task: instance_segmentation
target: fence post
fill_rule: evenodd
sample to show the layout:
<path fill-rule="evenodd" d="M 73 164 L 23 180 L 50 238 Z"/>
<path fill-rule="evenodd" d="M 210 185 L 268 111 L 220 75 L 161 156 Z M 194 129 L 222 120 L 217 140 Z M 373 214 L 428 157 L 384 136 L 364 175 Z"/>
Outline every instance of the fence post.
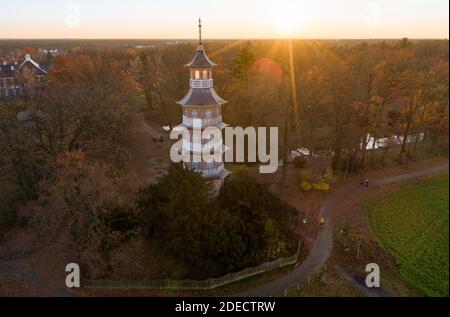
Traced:
<path fill-rule="evenodd" d="M 300 235 L 299 240 L 296 256 L 296 262 L 298 262 L 300 253 L 301 248 L 302 250 L 303 244 L 303 235 Z"/>

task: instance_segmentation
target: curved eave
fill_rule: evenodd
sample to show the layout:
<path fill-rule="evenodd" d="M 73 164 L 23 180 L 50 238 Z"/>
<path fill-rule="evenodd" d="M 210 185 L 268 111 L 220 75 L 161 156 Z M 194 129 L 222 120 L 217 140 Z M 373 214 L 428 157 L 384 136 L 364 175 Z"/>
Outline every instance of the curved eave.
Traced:
<path fill-rule="evenodd" d="M 216 64 L 209 59 L 204 50 L 205 49 L 198 49 L 194 57 L 190 63 L 186 64 L 187 67 L 196 68 L 198 68 L 213 67 L 218 65 Z"/>
<path fill-rule="evenodd" d="M 191 88 L 187 95 L 181 100 L 177 102 L 179 104 L 183 106 L 203 106 L 222 105 L 228 102 L 223 99 L 215 92 L 214 88 L 200 89 L 195 88 Z"/>

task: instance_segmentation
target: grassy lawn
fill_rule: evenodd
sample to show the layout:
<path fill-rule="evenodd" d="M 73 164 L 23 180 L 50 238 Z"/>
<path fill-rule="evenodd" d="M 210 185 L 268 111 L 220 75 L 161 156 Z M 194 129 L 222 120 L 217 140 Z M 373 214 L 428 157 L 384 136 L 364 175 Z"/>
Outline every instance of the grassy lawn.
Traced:
<path fill-rule="evenodd" d="M 397 190 L 387 195 L 375 197 L 366 202 L 363 207 L 369 214 L 371 226 L 376 236 L 377 241 L 397 258 L 399 263 L 399 272 L 402 278 L 429 296 L 448 296 L 449 292 L 449 199 L 448 176 L 440 176 L 427 181 L 410 185 Z"/>

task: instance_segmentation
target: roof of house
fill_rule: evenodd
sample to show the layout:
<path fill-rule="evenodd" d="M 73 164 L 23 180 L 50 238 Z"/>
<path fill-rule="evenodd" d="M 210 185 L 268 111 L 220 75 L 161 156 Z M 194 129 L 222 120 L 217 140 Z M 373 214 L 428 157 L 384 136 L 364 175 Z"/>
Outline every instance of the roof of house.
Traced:
<path fill-rule="evenodd" d="M 197 68 L 212 67 L 217 65 L 209 59 L 206 54 L 205 50 L 202 48 L 198 48 L 194 57 L 192 61 L 185 66 L 187 66 L 193 68 Z"/>
<path fill-rule="evenodd" d="M 220 97 L 219 97 L 214 88 L 191 88 L 187 95 L 177 103 L 184 106 L 204 106 L 221 105 L 227 102 Z"/>
<path fill-rule="evenodd" d="M 50 64 L 41 64 L 39 65 L 41 69 L 45 71 L 47 74 L 50 69 L 51 69 L 52 65 Z"/>
<path fill-rule="evenodd" d="M 29 65 L 37 69 L 37 75 L 47 75 L 47 70 L 45 70 L 36 62 L 31 58 L 31 55 L 27 54 L 26 54 L 24 62 L 20 65 L 19 70 L 23 68 L 24 67 Z"/>
<path fill-rule="evenodd" d="M 3 64 L 1 65 L 0 66 L 0 78 L 12 78 L 16 77 L 17 73 L 17 65 Z"/>

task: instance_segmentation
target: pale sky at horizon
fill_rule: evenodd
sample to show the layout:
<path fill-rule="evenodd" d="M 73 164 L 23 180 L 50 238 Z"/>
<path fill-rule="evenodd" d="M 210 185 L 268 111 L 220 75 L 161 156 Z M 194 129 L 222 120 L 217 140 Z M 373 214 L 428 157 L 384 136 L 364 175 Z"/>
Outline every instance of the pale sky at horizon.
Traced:
<path fill-rule="evenodd" d="M 209 39 L 312 38 L 318 39 L 325 38 L 449 38 L 449 0 L 443 0 L 289 0 L 121 0 L 17 0 L 11 1 L 1 0 L 0 38 L 120 38 L 191 39 L 197 37 L 196 20 L 201 16 L 204 27 L 204 37 Z"/>

